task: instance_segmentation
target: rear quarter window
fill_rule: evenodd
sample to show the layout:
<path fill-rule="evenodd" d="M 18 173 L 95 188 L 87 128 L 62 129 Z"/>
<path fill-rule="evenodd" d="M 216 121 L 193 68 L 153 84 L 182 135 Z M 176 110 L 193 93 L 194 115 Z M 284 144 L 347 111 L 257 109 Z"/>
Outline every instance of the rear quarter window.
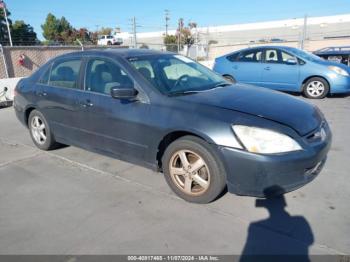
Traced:
<path fill-rule="evenodd" d="M 38 83 L 46 85 L 48 84 L 50 75 L 51 67 L 51 65 L 47 67 L 42 73 L 38 81 Z"/>
<path fill-rule="evenodd" d="M 237 59 L 240 53 L 234 53 L 236 54 L 232 54 L 226 57 L 228 60 L 232 62 L 237 61 Z"/>

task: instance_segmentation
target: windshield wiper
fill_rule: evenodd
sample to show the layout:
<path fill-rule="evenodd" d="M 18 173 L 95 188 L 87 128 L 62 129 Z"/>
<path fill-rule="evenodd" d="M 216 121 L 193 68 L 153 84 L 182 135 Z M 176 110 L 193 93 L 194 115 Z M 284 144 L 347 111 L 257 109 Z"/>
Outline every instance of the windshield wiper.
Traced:
<path fill-rule="evenodd" d="M 228 86 L 232 85 L 231 84 L 227 82 L 221 82 L 217 84 L 212 88 L 215 88 Z"/>
<path fill-rule="evenodd" d="M 187 90 L 185 91 L 181 91 L 169 93 L 168 96 L 174 96 L 187 95 L 199 93 L 202 91 L 194 90 Z"/>

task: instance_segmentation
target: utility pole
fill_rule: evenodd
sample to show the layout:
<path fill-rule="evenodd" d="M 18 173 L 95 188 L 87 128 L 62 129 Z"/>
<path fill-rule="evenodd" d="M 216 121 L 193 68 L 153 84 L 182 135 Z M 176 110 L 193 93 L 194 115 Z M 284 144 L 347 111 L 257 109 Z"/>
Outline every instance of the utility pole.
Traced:
<path fill-rule="evenodd" d="M 132 21 L 133 41 L 133 47 L 136 48 L 137 48 L 137 37 L 136 26 L 137 28 L 136 23 L 136 17 L 133 17 Z"/>
<path fill-rule="evenodd" d="M 6 5 L 2 0 L 0 0 L 0 8 L 3 8 L 4 15 L 7 27 L 8 35 L 11 48 L 13 46 L 11 34 L 8 18 L 7 16 Z"/>
<path fill-rule="evenodd" d="M 170 16 L 169 10 L 166 9 L 165 12 L 165 30 L 166 28 L 165 36 L 168 36 L 168 30 L 169 26 Z"/>
<path fill-rule="evenodd" d="M 301 49 L 303 50 L 305 48 L 305 44 L 307 32 L 307 20 L 308 18 L 306 14 L 304 17 L 304 22 L 302 35 L 301 44 Z"/>
<path fill-rule="evenodd" d="M 184 19 L 180 18 L 178 24 L 178 53 L 180 52 L 181 46 L 181 36 L 183 28 L 183 20 Z"/>

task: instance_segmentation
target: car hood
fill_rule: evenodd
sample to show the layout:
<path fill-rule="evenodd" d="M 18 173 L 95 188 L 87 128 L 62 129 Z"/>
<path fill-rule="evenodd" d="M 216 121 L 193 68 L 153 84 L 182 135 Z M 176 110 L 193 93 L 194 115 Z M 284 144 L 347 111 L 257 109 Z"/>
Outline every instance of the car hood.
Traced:
<path fill-rule="evenodd" d="M 264 88 L 241 84 L 236 84 L 234 85 L 215 89 L 179 97 L 177 98 L 188 103 L 198 103 L 204 105 L 236 111 L 253 115 L 274 121 L 290 127 L 303 136 L 317 128 L 322 123 L 322 116 L 317 108 L 309 103 L 295 97 L 280 92 L 269 90 Z"/>
<path fill-rule="evenodd" d="M 331 61 L 325 60 L 320 60 L 318 61 L 317 62 L 317 63 L 325 66 L 336 66 L 341 68 L 348 72 L 350 75 L 350 67 L 345 65 L 344 64 Z"/>

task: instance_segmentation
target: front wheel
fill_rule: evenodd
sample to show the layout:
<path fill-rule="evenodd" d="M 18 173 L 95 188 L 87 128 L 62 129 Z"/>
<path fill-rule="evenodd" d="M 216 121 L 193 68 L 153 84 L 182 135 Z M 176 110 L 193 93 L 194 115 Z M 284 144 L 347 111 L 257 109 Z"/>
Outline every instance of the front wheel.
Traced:
<path fill-rule="evenodd" d="M 47 151 L 56 148 L 58 144 L 56 142 L 52 134 L 51 130 L 47 121 L 44 116 L 41 112 L 37 110 L 34 110 L 30 113 L 28 121 L 28 125 L 30 132 L 31 137 L 34 143 L 39 149 Z"/>
<path fill-rule="evenodd" d="M 204 141 L 196 137 L 190 136 L 186 136 L 175 141 L 167 148 L 162 159 L 164 176 L 167 182 L 170 187 L 178 196 L 187 201 L 197 203 L 209 203 L 216 199 L 223 191 L 226 185 L 226 178 L 225 171 L 220 161 L 216 156 L 214 150 Z"/>
<path fill-rule="evenodd" d="M 310 79 L 305 83 L 303 90 L 304 95 L 308 98 L 313 99 L 321 99 L 325 98 L 328 94 L 330 89 L 328 82 L 322 78 L 318 77 L 314 77 Z"/>

